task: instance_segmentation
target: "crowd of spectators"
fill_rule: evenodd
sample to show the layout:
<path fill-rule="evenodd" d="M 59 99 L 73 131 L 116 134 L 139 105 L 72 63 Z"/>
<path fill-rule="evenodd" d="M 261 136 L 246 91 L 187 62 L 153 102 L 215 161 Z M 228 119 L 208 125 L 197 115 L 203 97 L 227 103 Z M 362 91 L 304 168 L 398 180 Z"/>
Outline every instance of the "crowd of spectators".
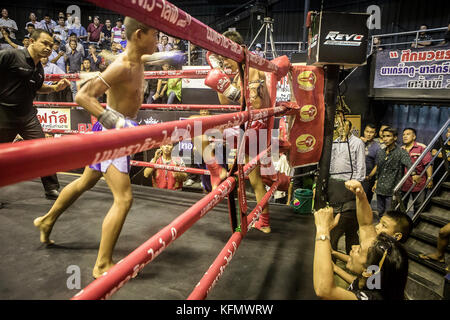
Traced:
<path fill-rule="evenodd" d="M 7 8 L 3 8 L 1 12 L 0 25 L 0 50 L 13 49 L 22 49 L 28 47 L 31 33 L 37 29 L 42 29 L 50 33 L 53 37 L 54 43 L 53 50 L 47 63 L 54 69 L 53 64 L 65 73 L 73 73 L 86 72 L 87 59 L 91 65 L 89 71 L 104 71 L 114 58 L 114 56 L 124 51 L 127 45 L 126 33 L 122 18 L 118 18 L 113 25 L 111 19 L 102 20 L 97 15 L 86 27 L 82 25 L 78 16 L 73 16 L 68 13 L 59 12 L 57 16 L 53 17 L 49 14 L 45 14 L 40 21 L 34 12 L 29 13 L 29 20 L 23 27 L 24 39 L 19 39 L 16 35 L 21 33 L 14 19 L 10 18 Z M 158 90 L 152 85 L 154 81 L 148 80 L 148 86 L 143 103 L 163 102 L 168 103 L 181 103 L 181 78 L 174 81 L 165 81 Z M 173 38 L 161 33 L 157 51 L 167 51 L 178 50 L 186 53 L 188 49 L 188 42 L 184 40 Z M 203 50 L 191 44 L 190 60 L 185 63 L 191 65 L 203 65 Z M 71 95 L 65 95 L 67 100 L 59 100 L 63 102 L 73 102 L 77 89 L 76 82 L 71 84 Z M 167 66 L 163 68 L 176 69 L 182 66 Z M 155 82 L 161 85 L 161 80 Z M 48 99 L 52 102 L 52 95 Z M 107 53 L 102 56 L 102 51 Z M 150 91 L 155 93 L 149 95 Z"/>

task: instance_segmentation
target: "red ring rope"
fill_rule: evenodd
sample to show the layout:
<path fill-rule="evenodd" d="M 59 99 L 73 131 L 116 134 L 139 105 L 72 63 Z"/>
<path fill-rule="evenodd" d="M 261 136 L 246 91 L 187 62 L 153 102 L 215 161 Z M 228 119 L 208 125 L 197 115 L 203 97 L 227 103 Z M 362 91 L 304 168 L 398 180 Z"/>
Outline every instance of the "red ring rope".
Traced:
<path fill-rule="evenodd" d="M 203 110 L 226 111 L 240 111 L 240 106 L 236 105 L 203 105 L 179 104 L 142 104 L 140 109 L 147 109 L 168 110 L 187 111 L 191 110 L 194 111 Z M 80 107 L 77 103 L 73 102 L 52 102 L 38 101 L 34 101 L 33 104 L 40 107 L 53 107 L 57 106 L 62 107 Z M 102 106 L 105 107 L 107 103 L 101 103 Z"/>
<path fill-rule="evenodd" d="M 170 244 L 178 238 L 231 192 L 235 185 L 235 177 L 229 177 L 218 186 L 215 190 L 211 192 L 157 233 L 110 269 L 106 274 L 98 278 L 77 294 L 71 299 L 76 300 L 89 300 L 106 299 L 118 290 L 141 270 L 150 262 L 155 258 Z"/>
<path fill-rule="evenodd" d="M 257 205 L 247 217 L 247 228 L 244 232 L 240 231 L 234 232 L 227 243 L 199 282 L 188 298 L 188 300 L 203 300 L 214 286 L 231 260 L 239 246 L 242 239 L 244 238 L 246 231 L 250 229 L 259 216 L 278 186 L 280 181 L 274 182 L 269 190 Z"/>
<path fill-rule="evenodd" d="M 184 70 L 154 71 L 144 71 L 144 79 L 151 79 L 178 78 L 201 79 L 206 78 L 206 77 L 211 69 L 206 67 L 203 69 L 188 69 Z M 57 81 L 63 79 L 67 79 L 73 81 L 77 81 L 83 78 L 83 73 L 75 73 L 71 74 L 45 74 L 45 81 Z M 230 72 L 224 71 L 229 74 L 231 74 Z"/>
<path fill-rule="evenodd" d="M 185 130 L 186 133 L 193 131 L 194 135 L 203 134 L 207 129 L 216 128 L 221 129 L 235 127 L 247 121 L 249 116 L 248 112 L 231 113 L 155 124 L 117 130 L 111 130 L 89 134 L 69 136 L 59 139 L 40 139 L 11 143 L 0 144 L 0 187 L 37 177 L 46 176 L 58 172 L 82 167 L 86 165 L 137 153 L 163 145 L 179 141 L 181 130 Z M 287 107 L 278 107 L 251 111 L 253 120 L 262 119 L 285 112 Z M 194 123 L 202 122 L 202 126 L 196 133 Z"/>
<path fill-rule="evenodd" d="M 180 166 L 166 165 L 147 162 L 135 161 L 134 160 L 130 161 L 131 166 L 147 167 L 157 169 L 179 172 L 183 172 L 202 175 L 210 175 L 210 171 L 209 170 Z"/>

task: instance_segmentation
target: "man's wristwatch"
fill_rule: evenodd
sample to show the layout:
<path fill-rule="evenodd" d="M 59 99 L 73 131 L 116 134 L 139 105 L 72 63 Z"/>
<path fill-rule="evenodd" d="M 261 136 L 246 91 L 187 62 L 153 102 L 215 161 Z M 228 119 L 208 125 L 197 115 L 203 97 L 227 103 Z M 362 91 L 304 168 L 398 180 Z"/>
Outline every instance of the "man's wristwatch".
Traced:
<path fill-rule="evenodd" d="M 327 235 L 321 235 L 317 237 L 316 240 L 316 241 L 321 240 L 321 241 L 330 240 L 330 237 Z"/>

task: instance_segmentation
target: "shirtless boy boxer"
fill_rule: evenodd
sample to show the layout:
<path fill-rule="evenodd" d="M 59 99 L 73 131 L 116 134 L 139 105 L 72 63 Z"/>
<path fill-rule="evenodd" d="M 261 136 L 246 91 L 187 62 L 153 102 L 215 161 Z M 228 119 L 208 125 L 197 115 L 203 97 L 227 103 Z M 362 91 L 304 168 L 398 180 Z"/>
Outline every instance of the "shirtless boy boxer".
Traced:
<path fill-rule="evenodd" d="M 128 43 L 125 51 L 100 75 L 87 82 L 78 93 L 75 101 L 99 120 L 92 129 L 96 131 L 133 126 L 137 125 L 131 120 L 135 118 L 143 100 L 144 62 L 143 60 L 146 54 L 151 54 L 155 51 L 158 38 L 158 30 L 149 27 L 127 16 L 124 22 Z M 65 187 L 49 212 L 45 215 L 34 220 L 34 224 L 40 231 L 40 241 L 47 244 L 53 244 L 49 237 L 56 220 L 73 202 L 87 190 L 93 187 L 103 175 L 114 197 L 114 202 L 103 221 L 101 239 L 97 258 L 92 274 L 95 279 L 114 266 L 112 256 L 114 248 L 133 200 L 129 175 L 129 158 L 123 157 L 86 167 L 82 176 Z M 105 111 L 96 98 L 107 92 L 107 107 Z"/>

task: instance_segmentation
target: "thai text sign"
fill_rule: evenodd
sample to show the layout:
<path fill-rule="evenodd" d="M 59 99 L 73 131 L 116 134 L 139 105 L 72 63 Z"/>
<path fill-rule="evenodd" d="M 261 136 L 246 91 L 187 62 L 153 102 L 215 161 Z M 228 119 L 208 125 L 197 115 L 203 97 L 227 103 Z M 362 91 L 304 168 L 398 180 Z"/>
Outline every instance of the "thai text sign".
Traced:
<path fill-rule="evenodd" d="M 412 89 L 450 89 L 450 46 L 443 47 L 429 47 L 418 49 L 394 50 L 377 51 L 374 83 L 374 88 Z"/>

